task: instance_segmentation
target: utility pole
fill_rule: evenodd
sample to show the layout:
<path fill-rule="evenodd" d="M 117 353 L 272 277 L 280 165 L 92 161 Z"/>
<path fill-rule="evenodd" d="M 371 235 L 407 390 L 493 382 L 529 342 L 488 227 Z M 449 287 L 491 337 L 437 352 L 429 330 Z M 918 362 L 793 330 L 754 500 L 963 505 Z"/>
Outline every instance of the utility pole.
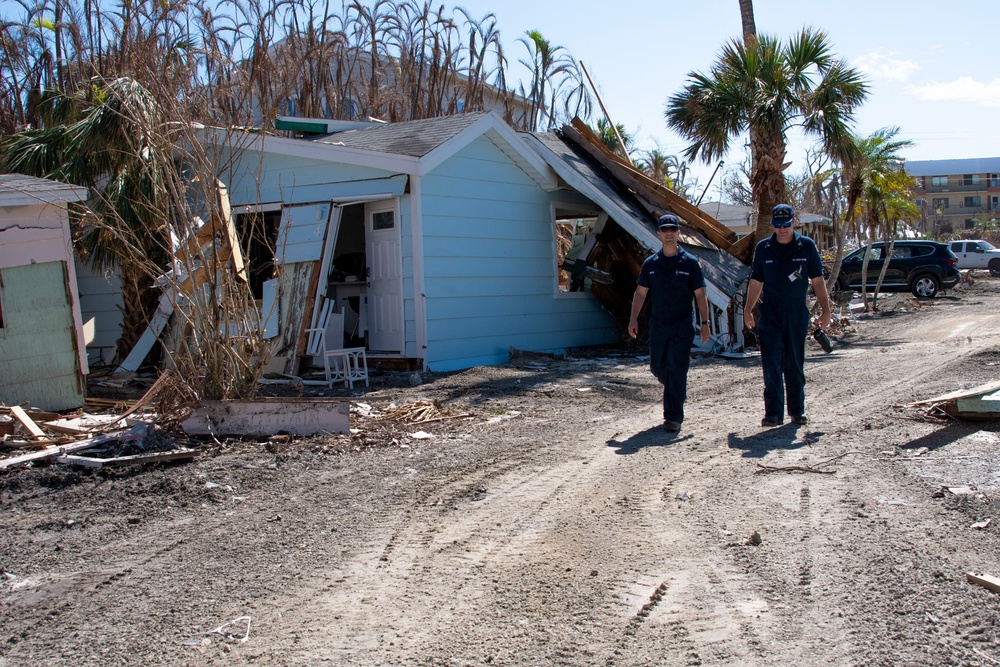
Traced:
<path fill-rule="evenodd" d="M 612 120 L 607 110 L 599 93 L 596 88 L 584 63 L 580 61 L 581 67 L 605 117 L 614 133 L 624 157 L 628 160 L 630 164 L 634 164 L 629 156 L 624 142 L 615 124 Z"/>

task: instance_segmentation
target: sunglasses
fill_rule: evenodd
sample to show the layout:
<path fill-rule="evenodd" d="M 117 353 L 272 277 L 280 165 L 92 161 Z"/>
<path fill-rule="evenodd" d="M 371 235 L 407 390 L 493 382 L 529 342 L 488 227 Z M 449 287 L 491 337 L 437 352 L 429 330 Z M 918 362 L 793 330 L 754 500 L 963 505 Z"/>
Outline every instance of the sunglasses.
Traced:
<path fill-rule="evenodd" d="M 661 232 L 679 232 L 679 227 L 660 227 L 659 230 Z"/>
<path fill-rule="evenodd" d="M 791 226 L 793 221 L 792 218 L 784 221 L 772 221 L 772 225 L 776 228 L 787 228 Z"/>

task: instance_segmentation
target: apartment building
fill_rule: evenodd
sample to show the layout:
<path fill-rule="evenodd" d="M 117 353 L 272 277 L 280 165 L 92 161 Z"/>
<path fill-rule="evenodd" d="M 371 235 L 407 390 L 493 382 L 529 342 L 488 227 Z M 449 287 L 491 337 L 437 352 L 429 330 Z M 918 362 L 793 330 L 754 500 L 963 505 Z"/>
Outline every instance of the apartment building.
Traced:
<path fill-rule="evenodd" d="M 977 214 L 984 212 L 1000 217 L 1000 157 L 958 159 L 910 161 L 905 162 L 905 170 L 916 179 L 915 201 L 921 209 L 926 232 L 957 232 L 975 227 Z"/>

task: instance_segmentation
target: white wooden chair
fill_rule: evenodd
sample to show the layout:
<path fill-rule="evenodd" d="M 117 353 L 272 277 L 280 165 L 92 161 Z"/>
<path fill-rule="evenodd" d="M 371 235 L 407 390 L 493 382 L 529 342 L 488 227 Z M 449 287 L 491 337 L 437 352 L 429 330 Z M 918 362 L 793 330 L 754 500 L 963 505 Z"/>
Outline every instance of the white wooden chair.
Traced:
<path fill-rule="evenodd" d="M 305 330 L 312 336 L 317 336 L 316 346 L 323 361 L 326 381 L 331 389 L 336 382 L 344 382 L 346 387 L 353 389 L 354 383 L 362 380 L 370 387 L 366 351 L 365 347 L 344 348 L 344 313 L 333 311 L 334 304 L 331 300 L 323 305 L 323 310 L 318 322 L 320 326 Z"/>

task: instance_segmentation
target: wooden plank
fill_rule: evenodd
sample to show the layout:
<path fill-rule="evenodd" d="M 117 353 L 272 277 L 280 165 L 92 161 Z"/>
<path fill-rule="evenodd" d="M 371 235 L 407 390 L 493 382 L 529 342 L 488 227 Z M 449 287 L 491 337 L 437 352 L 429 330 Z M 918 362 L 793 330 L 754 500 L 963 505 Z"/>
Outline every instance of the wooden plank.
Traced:
<path fill-rule="evenodd" d="M 218 205 L 229 248 L 232 253 L 231 257 L 236 275 L 243 283 L 248 283 L 248 272 L 243 258 L 237 233 L 234 226 L 230 200 L 226 186 L 222 182 L 217 180 Z"/>
<path fill-rule="evenodd" d="M 44 426 L 47 430 L 67 435 L 89 435 L 93 429 L 76 426 L 66 423 L 62 423 L 58 421 L 43 422 Z"/>
<path fill-rule="evenodd" d="M 182 430 L 189 435 L 230 435 L 259 436 L 286 433 L 309 435 L 324 433 L 347 433 L 349 429 L 349 401 L 337 399 L 270 398 L 266 399 L 219 401 L 203 401 L 191 416 L 181 423 Z"/>
<path fill-rule="evenodd" d="M 25 409 L 24 412 L 36 423 L 59 419 L 61 415 L 55 412 L 43 411 L 35 409 Z M 4 406 L 0 406 L 0 413 L 10 414 L 10 408 Z"/>
<path fill-rule="evenodd" d="M 147 429 L 146 423 L 139 423 L 128 430 L 99 436 L 89 439 L 69 444 L 50 447 L 40 451 L 0 460 L 0 470 L 7 469 L 19 465 L 49 458 L 68 453 L 89 449 L 106 442 L 117 441 L 142 440 L 146 435 Z"/>
<path fill-rule="evenodd" d="M 753 253 L 756 245 L 754 233 L 750 233 L 734 243 L 728 248 L 728 252 L 734 257 L 746 265 L 750 265 L 752 261 Z"/>
<path fill-rule="evenodd" d="M 192 449 L 180 449 L 163 452 L 156 452 L 105 459 L 80 455 L 64 455 L 55 457 L 56 462 L 65 464 L 78 465 L 95 468 L 110 467 L 141 463 L 161 462 L 191 459 L 197 455 L 197 451 Z"/>
<path fill-rule="evenodd" d="M 9 408 L 12 416 L 26 428 L 31 435 L 44 438 L 46 434 L 26 413 L 20 406 L 14 405 Z"/>
<path fill-rule="evenodd" d="M 1000 381 L 993 381 L 973 388 L 965 389 L 961 389 L 932 398 L 905 404 L 904 407 L 912 407 L 937 403 L 941 403 L 956 399 L 977 397 L 992 393 L 1000 390 Z"/>
<path fill-rule="evenodd" d="M 154 316 L 139 340 L 122 363 L 115 369 L 115 373 L 130 371 L 136 371 L 156 342 L 167 323 L 174 309 L 173 302 L 173 289 L 166 289 L 160 298 Z"/>
<path fill-rule="evenodd" d="M 119 416 L 119 420 L 123 420 L 136 412 L 151 401 L 167 382 L 171 374 L 171 370 L 167 368 L 139 400 L 134 403 L 131 407 Z"/>
<path fill-rule="evenodd" d="M 35 452 L 15 457 L 0 460 L 0 470 L 7 469 L 23 464 L 54 457 L 69 452 L 80 451 L 94 447 L 97 443 L 97 439 L 89 439 L 80 442 L 64 445 L 54 446 Z"/>
<path fill-rule="evenodd" d="M 1000 592 L 1000 578 L 985 574 L 979 575 L 969 572 L 966 576 L 969 583 L 977 584 L 995 592 Z"/>

